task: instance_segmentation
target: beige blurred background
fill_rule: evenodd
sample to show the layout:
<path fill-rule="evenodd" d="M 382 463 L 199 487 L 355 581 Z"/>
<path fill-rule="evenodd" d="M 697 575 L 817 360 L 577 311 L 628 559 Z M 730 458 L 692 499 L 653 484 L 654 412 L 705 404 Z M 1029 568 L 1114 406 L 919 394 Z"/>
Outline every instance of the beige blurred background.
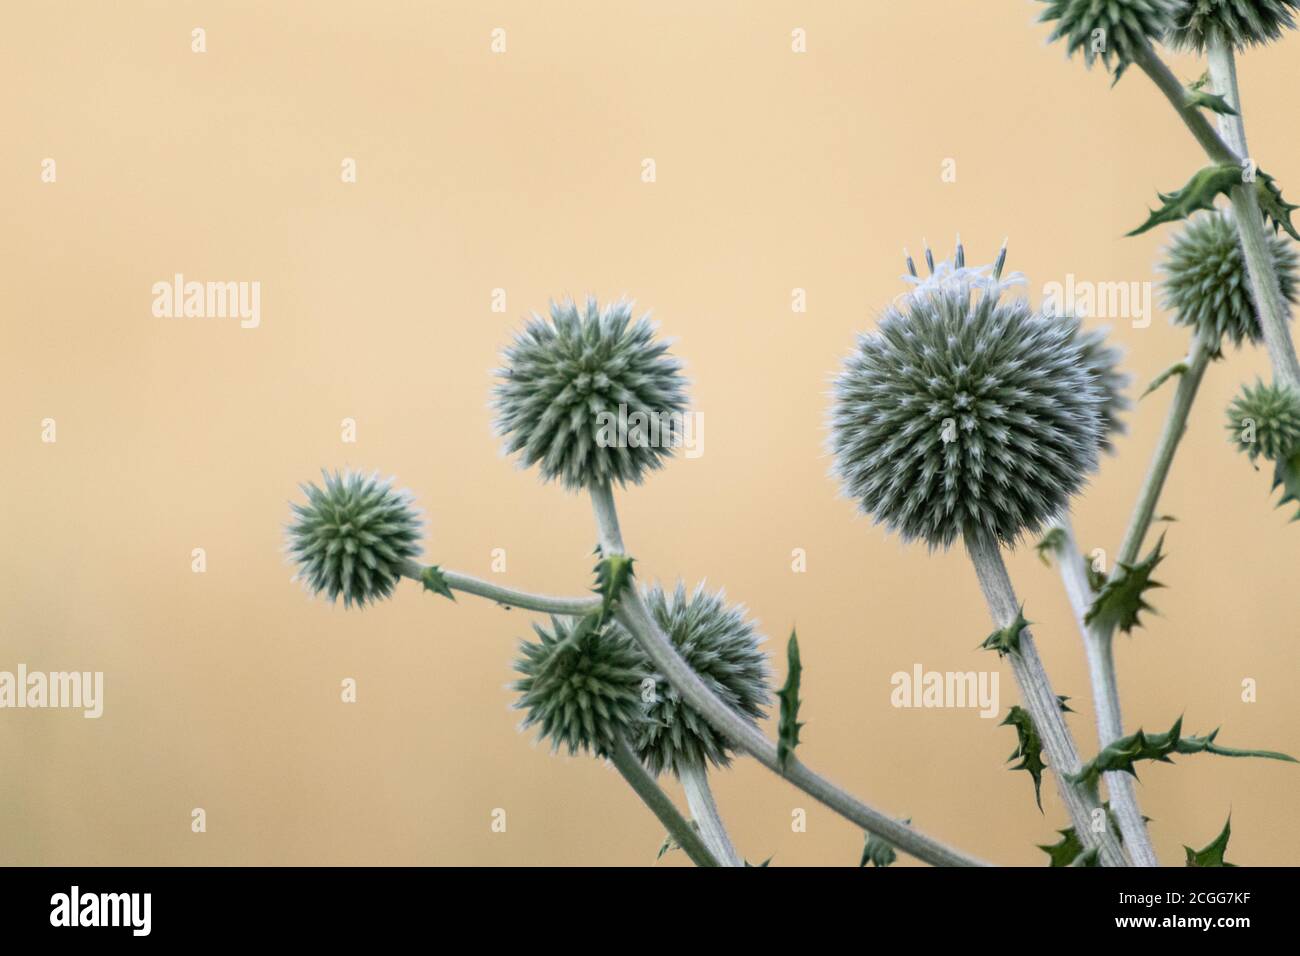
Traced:
<path fill-rule="evenodd" d="M 469 597 L 453 604 L 405 583 L 394 600 L 361 614 L 306 597 L 280 552 L 289 499 L 321 466 L 381 469 L 415 491 L 429 518 L 427 560 L 490 577 L 491 550 L 506 549 L 510 584 L 568 594 L 588 587 L 594 534 L 587 504 L 501 458 L 486 402 L 498 351 L 524 314 L 561 295 L 634 296 L 676 341 L 707 424 L 703 457 L 678 461 L 621 500 L 625 533 L 643 577 L 720 583 L 762 621 L 782 679 L 784 637 L 797 624 L 805 661 L 804 759 L 874 804 L 991 861 L 1039 866 L 1065 817 L 1049 780 L 1039 816 L 1027 775 L 1007 771 L 1014 732 L 968 710 L 896 710 L 889 703 L 893 671 L 999 668 L 975 647 L 991 628 L 964 554 L 933 555 L 887 537 L 840 497 L 824 449 L 828 381 L 855 336 L 900 289 L 901 249 L 929 237 L 946 256 L 959 230 L 973 261 L 989 261 L 1004 235 L 1036 301 L 1045 281 L 1150 281 L 1168 229 L 1124 240 L 1160 190 L 1181 185 L 1203 158 L 1151 84 L 1135 70 L 1115 87 L 1048 45 L 1033 2 L 390 3 L 86 3 L 15 5 L 0 36 L 2 123 L 0 418 L 6 473 L 0 535 L 0 669 L 103 670 L 106 712 L 97 722 L 70 711 L 0 711 L 0 863 L 23 864 L 651 864 L 663 832 L 614 772 L 594 760 L 557 757 L 517 731 L 509 663 L 530 618 Z M 1155 618 L 1117 647 L 1127 724 L 1163 730 L 1181 713 L 1196 733 L 1223 725 L 1223 742 L 1300 752 L 1295 574 L 1300 534 L 1271 503 L 1268 478 L 1225 444 L 1222 411 L 1239 384 L 1267 371 L 1263 353 L 1249 351 L 1211 368 L 1160 511 L 1173 513 Z M 1181 864 L 1181 843 L 1208 844 L 1232 812 L 1231 860 L 1243 865 L 1300 863 L 1300 769 L 1197 755 L 1143 770 L 1140 794 L 1163 862 Z M 750 761 L 714 778 L 718 799 L 743 853 L 780 864 L 857 864 L 861 834 Z M 1248 131 L 1255 154 L 1291 193 L 1300 189 L 1294 105 L 1298 36 L 1241 62 Z M 1009 560 L 1057 690 L 1075 698 L 1074 728 L 1086 753 L 1096 746 L 1083 654 L 1056 576 L 1025 546 Z M 1172 391 L 1142 401 L 1127 435 L 1075 509 L 1086 546 L 1116 547 Z M 151 285 L 178 272 L 191 279 L 260 281 L 262 323 L 153 318 Z M 1116 327 L 1139 387 L 1183 353 L 1187 338 L 1159 311 L 1149 328 Z M 1002 709 L 1017 701 L 1009 671 L 1002 669 Z M 339 701 L 344 678 L 358 681 L 358 703 Z M 42 419 L 57 420 L 57 444 L 41 443 Z M 41 183 L 42 159 L 57 160 L 57 183 Z M 1258 702 L 1241 702 L 1242 679 L 1258 681 Z M 206 29 L 207 53 L 190 52 L 193 28 Z M 791 312 L 793 288 L 807 289 L 807 313 Z M 791 573 L 793 548 L 807 550 L 807 573 Z M 194 807 L 207 811 L 207 833 L 190 832 Z M 342 419 L 356 419 L 357 442 L 341 442 Z M 357 160 L 357 183 L 340 182 L 346 157 Z M 807 53 L 791 53 L 793 29 L 806 30 Z M 207 573 L 190 571 L 196 547 L 207 550 Z M 655 159 L 657 182 L 641 182 L 642 159 Z M 794 809 L 807 810 L 807 832 L 791 832 Z M 507 832 L 491 832 L 493 809 L 506 810 Z M 506 313 L 491 311 L 493 289 L 506 289 Z M 489 50 L 496 27 L 506 30 L 506 53 Z"/>

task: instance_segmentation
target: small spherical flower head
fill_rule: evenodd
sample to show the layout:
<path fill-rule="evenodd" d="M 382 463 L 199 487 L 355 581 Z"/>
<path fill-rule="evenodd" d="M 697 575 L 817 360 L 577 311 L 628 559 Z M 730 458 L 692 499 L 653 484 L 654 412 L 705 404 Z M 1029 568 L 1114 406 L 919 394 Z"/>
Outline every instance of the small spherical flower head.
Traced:
<path fill-rule="evenodd" d="M 1076 326 L 1075 340 L 1080 350 L 1083 364 L 1100 389 L 1102 396 L 1100 415 L 1102 430 L 1100 445 L 1102 451 L 1114 454 L 1113 438 L 1126 432 L 1126 428 L 1119 415 L 1132 406 L 1125 393 L 1132 377 L 1120 371 L 1119 364 L 1122 358 L 1122 352 L 1118 347 L 1110 345 L 1107 338 L 1108 328 L 1085 330 L 1078 319 L 1073 319 Z"/>
<path fill-rule="evenodd" d="M 862 335 L 835 382 L 831 422 L 831 451 L 846 494 L 859 502 L 864 512 L 907 540 L 924 539 L 931 548 L 948 546 L 960 535 L 983 532 L 1009 544 L 1058 513 L 1096 467 L 1103 434 L 1104 393 L 1097 375 L 1088 367 L 1075 319 L 1034 313 L 1023 299 L 1004 300 L 955 281 L 923 295 L 910 295 L 886 309 L 875 332 Z"/>
<path fill-rule="evenodd" d="M 1056 22 L 1048 41 L 1065 40 L 1068 56 L 1081 49 L 1086 65 L 1090 68 L 1099 58 L 1107 70 L 1113 71 L 1116 82 L 1141 48 L 1163 37 L 1172 24 L 1180 0 L 1044 0 L 1046 7 L 1040 17 L 1040 22 Z"/>
<path fill-rule="evenodd" d="M 686 402 L 684 378 L 666 343 L 656 340 L 654 326 L 646 316 L 633 321 L 632 304 L 624 300 L 601 309 L 590 297 L 583 312 L 571 301 L 551 305 L 549 322 L 534 314 L 506 351 L 494 394 L 497 430 L 506 440 L 506 454 L 518 453 L 522 465 L 538 464 L 544 480 L 559 479 L 568 490 L 590 489 L 609 483 L 639 483 L 648 471 L 661 467 L 680 437 L 680 425 Z"/>
<path fill-rule="evenodd" d="M 607 755 L 621 737 L 635 742 L 645 719 L 641 688 L 648 675 L 642 654 L 625 633 L 610 627 L 597 629 L 590 620 L 552 618 L 550 632 L 534 624 L 538 642 L 522 641 L 515 670 L 523 676 L 512 685 L 521 695 L 515 706 L 528 712 L 522 727 L 539 726 L 539 738 L 549 738 L 554 751 L 566 746 L 570 755 L 585 751 L 597 756 Z"/>
<path fill-rule="evenodd" d="M 287 529 L 289 552 L 299 568 L 298 576 L 313 593 L 325 593 L 332 603 L 341 596 L 346 607 L 365 605 L 390 596 L 406 563 L 420 554 L 418 543 L 422 524 L 409 492 L 394 490 L 390 481 L 349 471 L 339 474 L 322 470 L 323 487 L 310 482 L 301 486 L 307 497 L 306 504 L 292 503 L 293 519 Z"/>
<path fill-rule="evenodd" d="M 1252 45 L 1261 45 L 1279 38 L 1283 29 L 1296 27 L 1292 13 L 1300 5 L 1294 0 L 1181 0 L 1176 5 L 1172 26 L 1165 40 L 1172 48 L 1204 54 L 1206 48 L 1217 42 L 1223 42 L 1240 51 Z"/>
<path fill-rule="evenodd" d="M 1163 269 L 1165 307 L 1174 311 L 1174 322 L 1194 328 L 1209 342 L 1217 346 L 1226 338 L 1239 348 L 1245 340 L 1257 345 L 1264 337 L 1256 314 L 1249 278 L 1234 218 L 1226 211 L 1215 211 L 1192 218 L 1171 243 Z M 1295 303 L 1297 292 L 1297 255 L 1286 237 L 1267 236 L 1267 245 L 1284 299 Z"/>
<path fill-rule="evenodd" d="M 1271 461 L 1280 461 L 1300 450 L 1300 395 L 1288 386 L 1258 382 L 1254 388 L 1246 386 L 1229 406 L 1227 427 L 1232 441 L 1253 461 L 1261 456 Z"/>
<path fill-rule="evenodd" d="M 708 593 L 701 584 L 689 596 L 680 581 L 671 594 L 657 585 L 644 592 L 645 601 L 655 621 L 705 684 L 737 713 L 752 720 L 761 719 L 770 700 L 768 661 L 759 646 L 763 639 L 752 621 L 746 619 L 744 607 L 728 606 L 722 593 Z M 691 706 L 684 702 L 662 674 L 655 674 L 654 695 L 645 712 L 647 719 L 636 747 L 643 762 L 656 775 L 667 769 L 678 775 L 683 767 L 727 766 L 731 757 L 729 743 Z"/>

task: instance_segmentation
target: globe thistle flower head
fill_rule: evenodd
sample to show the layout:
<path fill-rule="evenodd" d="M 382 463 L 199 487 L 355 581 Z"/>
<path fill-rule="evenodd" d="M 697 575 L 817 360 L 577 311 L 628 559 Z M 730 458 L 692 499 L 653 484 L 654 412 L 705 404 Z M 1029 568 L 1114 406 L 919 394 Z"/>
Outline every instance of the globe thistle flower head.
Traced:
<path fill-rule="evenodd" d="M 611 751 L 620 736 L 633 741 L 639 736 L 645 710 L 641 700 L 642 682 L 648 677 L 643 656 L 624 631 L 594 626 L 592 619 L 564 619 L 552 617 L 550 632 L 534 624 L 539 642 L 523 641 L 515 668 L 522 676 L 512 685 L 521 695 L 515 706 L 528 712 L 522 727 L 539 726 L 539 738 L 549 738 L 554 751 L 566 746 L 570 755 L 584 751 L 600 757 Z"/>
<path fill-rule="evenodd" d="M 1300 395 L 1288 386 L 1258 382 L 1254 389 L 1246 385 L 1229 406 L 1227 426 L 1231 441 L 1253 461 L 1261 456 L 1271 461 L 1280 461 L 1300 450 Z"/>
<path fill-rule="evenodd" d="M 1234 218 L 1225 210 L 1217 210 L 1191 219 L 1171 243 L 1163 266 L 1165 307 L 1174 311 L 1173 322 L 1194 328 L 1209 342 L 1217 347 L 1225 338 L 1239 348 L 1243 342 L 1258 344 L 1263 336 L 1256 313 L 1254 300 Z M 1295 303 L 1297 294 L 1297 256 L 1290 242 L 1283 236 L 1269 235 L 1266 241 L 1284 300 Z"/>
<path fill-rule="evenodd" d="M 708 593 L 701 584 L 689 596 L 680 581 L 670 594 L 657 585 L 643 593 L 652 617 L 704 683 L 737 713 L 752 720 L 761 719 L 770 700 L 768 661 L 759 646 L 762 641 L 754 623 L 746 618 L 744 607 L 727 605 L 723 592 Z M 678 775 L 683 766 L 726 766 L 730 759 L 730 744 L 692 707 L 685 702 L 662 674 L 655 674 L 655 697 L 649 705 L 637 748 L 642 761 L 656 775 L 667 769 Z"/>
<path fill-rule="evenodd" d="M 860 502 L 862 510 L 906 540 L 924 539 L 931 548 L 949 546 L 960 534 L 985 533 L 1009 544 L 1058 513 L 1096 467 L 1103 437 L 1105 397 L 1101 383 L 1086 361 L 1076 320 L 1033 312 L 1025 301 L 975 293 L 967 283 L 950 283 L 923 295 L 910 295 L 886 309 L 875 331 L 861 335 L 834 384 L 830 443 L 837 474 L 847 495 Z"/>
<path fill-rule="evenodd" d="M 571 301 L 551 304 L 549 321 L 534 314 L 507 349 L 494 393 L 497 431 L 506 439 L 505 453 L 518 455 L 522 465 L 539 465 L 544 480 L 558 479 L 569 490 L 589 489 L 610 482 L 639 483 L 647 472 L 661 467 L 675 446 L 673 423 L 679 422 L 686 405 L 685 384 L 680 365 L 670 354 L 666 343 L 656 340 L 654 326 L 646 316 L 633 320 L 632 303 L 623 300 L 600 309 L 591 297 L 582 311 Z"/>
<path fill-rule="evenodd" d="M 1126 428 L 1119 415 L 1132 406 L 1125 393 L 1132 377 L 1118 369 L 1123 353 L 1118 347 L 1109 344 L 1107 337 L 1108 329 L 1084 330 L 1081 321 L 1075 318 L 1076 333 L 1075 337 L 1081 353 L 1083 364 L 1102 392 L 1102 404 L 1100 409 L 1101 429 L 1100 449 L 1107 453 L 1114 454 L 1113 438 L 1126 432 Z"/>
<path fill-rule="evenodd" d="M 1221 41 L 1240 51 L 1252 45 L 1260 45 L 1279 39 L 1283 29 L 1296 27 L 1292 13 L 1300 6 L 1295 0 L 1181 0 L 1177 4 L 1166 42 L 1175 49 L 1203 54 L 1208 46 Z"/>
<path fill-rule="evenodd" d="M 1106 69 L 1112 71 L 1116 83 L 1142 47 L 1162 38 L 1171 26 L 1179 4 L 1178 0 L 1044 0 L 1046 6 L 1040 17 L 1040 22 L 1055 22 L 1049 41 L 1064 39 L 1068 56 L 1082 50 L 1086 66 L 1090 69 L 1099 58 Z"/>
<path fill-rule="evenodd" d="M 305 483 L 301 487 L 307 497 L 306 504 L 292 503 L 293 519 L 287 528 L 287 551 L 298 566 L 298 576 L 313 593 L 324 593 L 332 603 L 341 596 L 345 607 L 362 606 L 390 596 L 406 563 L 420 554 L 418 543 L 422 524 L 409 492 L 393 490 L 391 481 L 350 471 L 332 473 L 322 470 L 323 484 Z"/>

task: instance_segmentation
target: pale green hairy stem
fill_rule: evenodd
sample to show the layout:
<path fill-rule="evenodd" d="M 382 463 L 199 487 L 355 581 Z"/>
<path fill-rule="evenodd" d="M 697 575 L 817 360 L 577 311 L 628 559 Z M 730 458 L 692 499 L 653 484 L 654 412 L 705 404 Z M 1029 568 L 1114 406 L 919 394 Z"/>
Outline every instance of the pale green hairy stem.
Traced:
<path fill-rule="evenodd" d="M 1058 520 L 1064 539 L 1057 557 L 1060 571 L 1084 645 L 1093 695 L 1099 745 L 1101 750 L 1124 734 L 1112 639 L 1101 637 L 1084 623 L 1084 617 L 1094 600 L 1084 558 L 1081 553 L 1069 517 L 1065 516 Z M 1138 802 L 1133 779 L 1123 772 L 1109 772 L 1104 775 L 1111 810 L 1115 817 L 1124 841 L 1124 848 L 1135 866 L 1157 866 L 1158 862 Z"/>
<path fill-rule="evenodd" d="M 1120 564 L 1133 565 L 1154 518 L 1155 509 L 1183 434 L 1186 430 L 1189 413 L 1211 358 L 1212 348 L 1198 336 L 1194 337 L 1159 439 L 1148 472 L 1140 490 L 1123 540 L 1109 575 L 1113 581 L 1121 573 Z M 1080 550 L 1067 516 L 1058 522 L 1066 537 L 1058 555 L 1059 567 L 1083 638 L 1094 695 L 1100 747 L 1104 748 L 1124 735 L 1113 648 L 1113 629 L 1096 624 L 1088 627 L 1083 618 L 1094 599 Z M 1104 774 L 1111 805 L 1134 865 L 1151 866 L 1159 865 L 1138 802 L 1132 777 L 1119 771 Z"/>
<path fill-rule="evenodd" d="M 1267 234 L 1253 184 L 1243 183 L 1229 191 L 1251 286 L 1252 295 L 1275 379 L 1300 390 L 1300 367 L 1287 323 L 1285 304 L 1281 296 L 1279 282 L 1268 247 Z M 1237 112 L 1238 116 L 1224 116 L 1221 124 L 1237 151 L 1217 133 L 1200 110 L 1189 103 L 1187 91 L 1147 42 L 1135 53 L 1134 60 L 1167 98 L 1185 124 L 1212 161 L 1240 165 L 1248 157 L 1232 51 L 1217 41 L 1208 50 L 1211 79 L 1217 90 Z"/>
<path fill-rule="evenodd" d="M 680 768 L 679 776 L 693 817 L 700 830 L 700 834 L 706 845 L 722 866 L 742 867 L 745 863 L 735 849 L 725 827 L 710 788 L 705 767 L 696 765 L 688 765 Z"/>
<path fill-rule="evenodd" d="M 670 836 L 698 867 L 715 867 L 719 865 L 718 860 L 699 834 L 682 816 L 643 765 L 624 739 L 620 737 L 610 755 L 610 761 L 633 789 L 664 826 Z"/>
<path fill-rule="evenodd" d="M 649 614 L 637 587 L 630 587 L 618 603 L 617 616 L 657 668 L 690 706 L 736 747 L 857 826 L 884 839 L 902 851 L 935 866 L 982 866 L 987 864 L 950 847 L 865 804 L 817 774 L 792 755 L 783 771 L 778 759 L 777 748 L 758 728 L 733 711 L 705 685 Z M 590 491 L 602 550 L 607 555 L 625 553 L 617 515 L 610 487 L 606 486 Z"/>
<path fill-rule="evenodd" d="M 1031 633 L 1027 627 L 1020 632 L 1018 649 L 1010 650 L 1008 657 L 1025 706 L 1042 741 L 1057 788 L 1078 838 L 1086 849 L 1097 849 L 1099 862 L 1105 866 L 1125 866 L 1127 862 L 1105 817 L 1096 789 L 1070 779 L 1082 766 L 1074 740 L 1065 722 L 1058 697 L 1053 689 L 1040 659 Z M 967 549 L 995 626 L 1005 629 L 1019 618 L 1020 608 L 997 541 L 984 534 L 964 535 Z M 1101 832 L 1093 828 L 1096 820 L 1103 822 Z"/>

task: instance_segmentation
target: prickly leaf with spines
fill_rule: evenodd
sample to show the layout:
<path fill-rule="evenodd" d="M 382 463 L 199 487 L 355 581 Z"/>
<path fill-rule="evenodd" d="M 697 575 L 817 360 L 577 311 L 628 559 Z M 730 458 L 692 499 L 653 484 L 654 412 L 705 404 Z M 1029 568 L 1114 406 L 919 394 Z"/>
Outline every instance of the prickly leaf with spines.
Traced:
<path fill-rule="evenodd" d="M 1145 591 L 1165 586 L 1150 577 L 1165 555 L 1161 553 L 1164 537 L 1162 533 L 1151 553 L 1135 564 L 1120 563 L 1117 574 L 1105 582 L 1093 603 L 1084 616 L 1085 624 L 1098 626 L 1105 629 L 1118 629 L 1127 633 L 1140 624 L 1141 611 L 1155 611 L 1145 599 Z"/>
<path fill-rule="evenodd" d="M 804 723 L 798 722 L 798 713 L 801 703 L 799 696 L 802 668 L 796 633 L 792 630 L 787 649 L 788 666 L 785 684 L 778 693 L 780 708 L 778 731 L 778 763 L 783 773 L 800 740 L 799 735 Z"/>
<path fill-rule="evenodd" d="M 1230 837 L 1231 830 L 1230 826 L 1231 820 L 1230 815 L 1221 832 L 1215 840 L 1200 850 L 1184 845 L 1187 867 L 1235 867 L 1236 865 L 1225 861 L 1224 857 Z"/>
<path fill-rule="evenodd" d="M 1119 771 L 1137 777 L 1135 764 L 1141 760 L 1173 764 L 1172 755 L 1206 753 L 1231 757 L 1255 757 L 1296 763 L 1295 758 L 1280 752 L 1229 748 L 1216 744 L 1217 729 L 1202 737 L 1182 735 L 1181 716 L 1166 733 L 1148 734 L 1141 730 L 1112 742 L 1070 778 L 1089 786 L 1095 785 L 1102 773 Z"/>

